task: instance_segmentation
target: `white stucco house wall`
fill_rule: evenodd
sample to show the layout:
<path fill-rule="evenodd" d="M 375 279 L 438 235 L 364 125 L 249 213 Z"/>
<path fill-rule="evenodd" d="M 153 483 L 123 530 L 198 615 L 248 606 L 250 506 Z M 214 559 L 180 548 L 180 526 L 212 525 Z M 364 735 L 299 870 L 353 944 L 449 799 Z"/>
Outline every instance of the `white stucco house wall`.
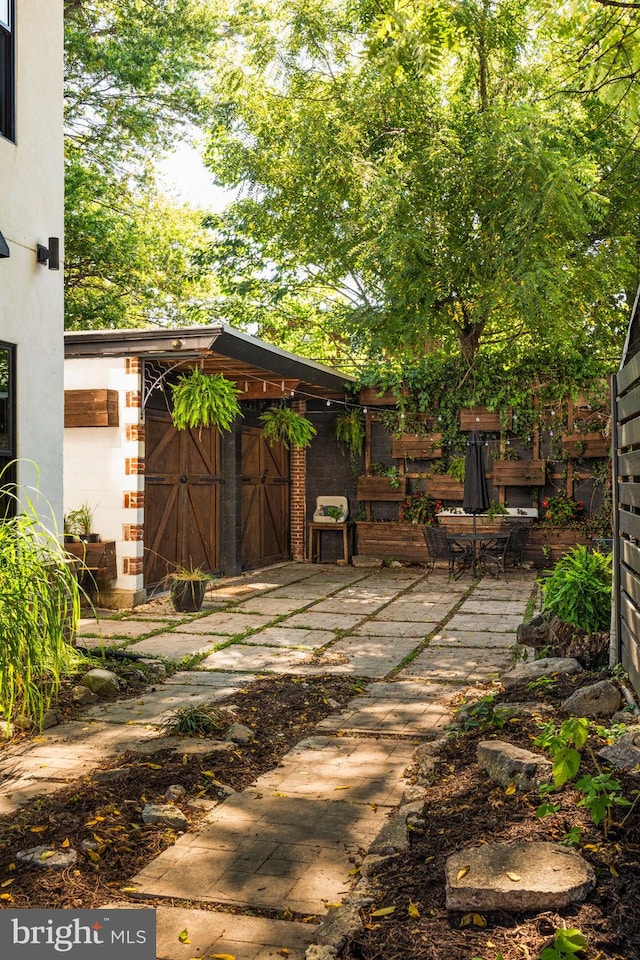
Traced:
<path fill-rule="evenodd" d="M 0 467 L 17 458 L 16 477 L 19 484 L 32 485 L 38 471 L 40 491 L 51 505 L 56 522 L 62 526 L 63 456 L 63 217 L 64 187 L 63 140 L 63 0 L 0 0 Z M 44 520 L 46 506 L 39 503 Z"/>

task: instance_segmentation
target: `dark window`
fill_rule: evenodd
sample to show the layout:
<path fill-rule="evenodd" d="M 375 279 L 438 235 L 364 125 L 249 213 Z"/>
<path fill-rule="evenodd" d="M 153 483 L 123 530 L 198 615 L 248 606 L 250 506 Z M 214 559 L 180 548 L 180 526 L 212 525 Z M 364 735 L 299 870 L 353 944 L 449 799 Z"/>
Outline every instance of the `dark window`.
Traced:
<path fill-rule="evenodd" d="M 15 140 L 15 85 L 14 0 L 0 0 L 0 135 L 11 140 Z"/>
<path fill-rule="evenodd" d="M 16 433 L 15 420 L 15 346 L 0 342 L 0 517 L 14 514 L 15 501 L 13 497 L 7 494 L 8 490 L 13 490 L 15 482 Z"/>

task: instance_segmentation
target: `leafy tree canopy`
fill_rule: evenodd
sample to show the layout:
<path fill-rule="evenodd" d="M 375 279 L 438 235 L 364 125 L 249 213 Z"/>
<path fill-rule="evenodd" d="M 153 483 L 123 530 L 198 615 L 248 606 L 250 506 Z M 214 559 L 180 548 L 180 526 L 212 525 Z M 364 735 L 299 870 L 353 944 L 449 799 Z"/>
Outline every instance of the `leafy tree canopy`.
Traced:
<path fill-rule="evenodd" d="M 152 161 L 204 116 L 206 83 L 217 29 L 213 6 L 204 0 L 65 0 L 66 234 L 65 253 L 66 325 L 73 328 L 125 326 L 190 322 L 209 318 L 214 294 L 212 278 L 198 275 L 195 265 L 197 250 L 205 245 L 207 236 L 198 216 L 163 199 L 155 186 Z"/>
<path fill-rule="evenodd" d="M 625 291 L 636 286 L 637 191 L 628 185 L 637 181 L 635 144 L 623 120 L 593 96 L 569 97 L 562 89 L 562 76 L 554 66 L 559 27 L 559 11 L 541 0 L 433 0 L 429 3 L 357 0 L 247 0 L 226 10 L 227 35 L 219 44 L 220 77 L 216 80 L 208 164 L 222 184 L 246 187 L 244 197 L 210 223 L 215 238 L 207 259 L 218 271 L 226 314 L 236 322 L 252 321 L 285 344 L 301 340 L 314 353 L 420 356 L 435 344 L 473 359 L 480 346 L 527 338 L 550 347 L 567 339 L 607 350 L 619 346 L 626 321 Z"/>

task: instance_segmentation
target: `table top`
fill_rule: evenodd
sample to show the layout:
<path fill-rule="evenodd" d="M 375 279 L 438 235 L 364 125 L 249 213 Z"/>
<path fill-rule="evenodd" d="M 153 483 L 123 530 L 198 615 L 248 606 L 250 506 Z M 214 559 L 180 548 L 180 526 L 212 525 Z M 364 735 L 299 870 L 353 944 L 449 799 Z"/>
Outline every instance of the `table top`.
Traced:
<path fill-rule="evenodd" d="M 473 542 L 477 541 L 504 540 L 509 539 L 510 532 L 479 532 L 460 532 L 462 533 L 447 532 L 447 538 L 458 542 L 462 541 Z"/>

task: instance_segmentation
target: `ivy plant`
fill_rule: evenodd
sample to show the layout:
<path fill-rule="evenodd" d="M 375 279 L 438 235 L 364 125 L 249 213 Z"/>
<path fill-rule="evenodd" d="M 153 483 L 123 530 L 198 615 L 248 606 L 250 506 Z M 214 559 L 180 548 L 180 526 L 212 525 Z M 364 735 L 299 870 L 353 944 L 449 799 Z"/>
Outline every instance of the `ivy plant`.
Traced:
<path fill-rule="evenodd" d="M 276 442 L 282 442 L 287 449 L 291 446 L 302 448 L 308 447 L 312 439 L 317 433 L 316 429 L 307 418 L 288 407 L 281 406 L 272 408 L 264 412 L 259 418 L 263 425 L 263 435 L 272 447 Z"/>

